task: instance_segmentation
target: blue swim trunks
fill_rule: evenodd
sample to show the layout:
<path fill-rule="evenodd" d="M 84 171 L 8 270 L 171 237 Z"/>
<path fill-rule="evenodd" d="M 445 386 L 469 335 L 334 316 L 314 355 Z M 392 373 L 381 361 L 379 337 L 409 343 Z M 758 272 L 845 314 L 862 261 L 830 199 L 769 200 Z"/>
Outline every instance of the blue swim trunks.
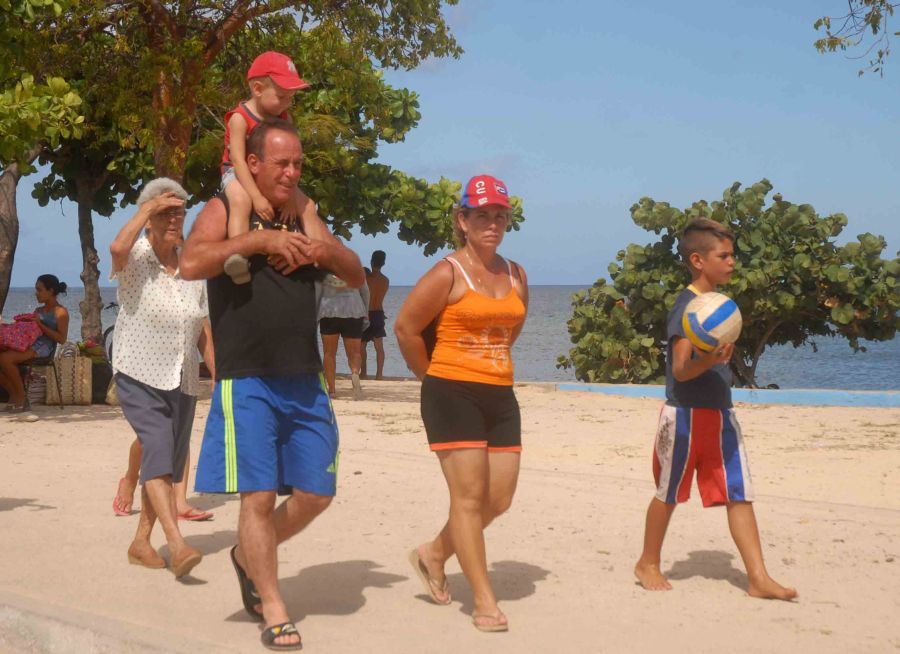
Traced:
<path fill-rule="evenodd" d="M 289 494 L 292 488 L 323 496 L 335 496 L 339 435 L 322 373 L 289 376 L 248 377 L 216 381 L 198 464 L 195 486 L 196 492 L 223 493 L 275 490 L 280 494 Z"/>

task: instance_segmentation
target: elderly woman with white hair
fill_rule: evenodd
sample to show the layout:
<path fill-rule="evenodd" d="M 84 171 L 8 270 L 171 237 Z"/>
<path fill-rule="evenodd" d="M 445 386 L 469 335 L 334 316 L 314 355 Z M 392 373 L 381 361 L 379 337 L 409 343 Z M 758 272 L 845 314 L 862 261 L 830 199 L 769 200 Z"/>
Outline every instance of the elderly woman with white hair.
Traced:
<path fill-rule="evenodd" d="M 149 538 L 157 519 L 163 527 L 170 554 L 169 565 L 177 578 L 184 576 L 201 561 L 202 553 L 186 543 L 178 528 L 173 485 L 181 481 L 187 458 L 199 383 L 198 345 L 212 370 L 213 358 L 205 283 L 182 280 L 178 272 L 187 193 L 174 179 L 158 178 L 147 184 L 138 198 L 138 211 L 123 227 L 111 244 L 112 266 L 111 279 L 117 279 L 119 311 L 116 324 L 113 365 L 120 404 L 141 445 L 141 512 L 137 531 L 127 553 L 130 563 L 152 568 L 166 568 L 166 562 L 153 547 Z"/>

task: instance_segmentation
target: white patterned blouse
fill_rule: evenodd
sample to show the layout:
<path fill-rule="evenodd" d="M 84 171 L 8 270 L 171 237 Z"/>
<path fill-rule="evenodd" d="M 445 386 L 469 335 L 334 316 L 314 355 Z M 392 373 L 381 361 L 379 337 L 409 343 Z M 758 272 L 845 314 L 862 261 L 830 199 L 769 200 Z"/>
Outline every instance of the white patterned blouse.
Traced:
<path fill-rule="evenodd" d="M 142 234 L 136 241 L 129 254 L 128 262 L 124 269 L 110 275 L 110 279 L 117 279 L 119 311 L 115 329 L 112 366 L 115 370 L 151 387 L 163 390 L 179 389 L 184 393 L 197 396 L 199 386 L 198 342 L 208 311 L 205 281 L 183 281 L 178 273 L 170 274 L 160 262 L 146 236 Z"/>

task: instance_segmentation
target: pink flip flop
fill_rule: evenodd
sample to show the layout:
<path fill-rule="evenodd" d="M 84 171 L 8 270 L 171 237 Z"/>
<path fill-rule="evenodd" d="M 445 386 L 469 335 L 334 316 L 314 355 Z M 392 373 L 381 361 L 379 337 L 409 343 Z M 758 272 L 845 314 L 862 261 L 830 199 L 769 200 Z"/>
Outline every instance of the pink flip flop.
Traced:
<path fill-rule="evenodd" d="M 116 494 L 111 505 L 116 516 L 129 516 L 132 514 L 133 496 L 131 501 L 120 505 L 119 498 L 122 493 L 122 489 L 126 479 L 124 477 L 119 480 Z"/>
<path fill-rule="evenodd" d="M 192 507 L 187 511 L 177 515 L 178 520 L 197 521 L 206 521 L 212 519 L 215 513 L 208 511 L 203 511 Z"/>

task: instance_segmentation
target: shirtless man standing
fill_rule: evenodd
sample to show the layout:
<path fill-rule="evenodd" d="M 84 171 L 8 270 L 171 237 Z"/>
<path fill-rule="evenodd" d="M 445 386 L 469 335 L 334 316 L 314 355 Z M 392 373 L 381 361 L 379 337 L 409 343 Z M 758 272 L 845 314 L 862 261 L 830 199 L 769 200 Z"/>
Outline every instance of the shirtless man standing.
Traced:
<path fill-rule="evenodd" d="M 389 280 L 381 271 L 386 259 L 385 251 L 375 250 L 371 258 L 371 271 L 367 270 L 366 279 L 370 294 L 369 307 L 369 326 L 364 332 L 362 338 L 362 352 L 361 371 L 363 378 L 367 377 L 367 343 L 373 340 L 376 353 L 376 361 L 377 365 L 376 380 L 382 380 L 385 357 L 383 340 L 386 335 L 385 328 L 385 315 L 383 309 L 383 300 L 389 288 Z"/>

